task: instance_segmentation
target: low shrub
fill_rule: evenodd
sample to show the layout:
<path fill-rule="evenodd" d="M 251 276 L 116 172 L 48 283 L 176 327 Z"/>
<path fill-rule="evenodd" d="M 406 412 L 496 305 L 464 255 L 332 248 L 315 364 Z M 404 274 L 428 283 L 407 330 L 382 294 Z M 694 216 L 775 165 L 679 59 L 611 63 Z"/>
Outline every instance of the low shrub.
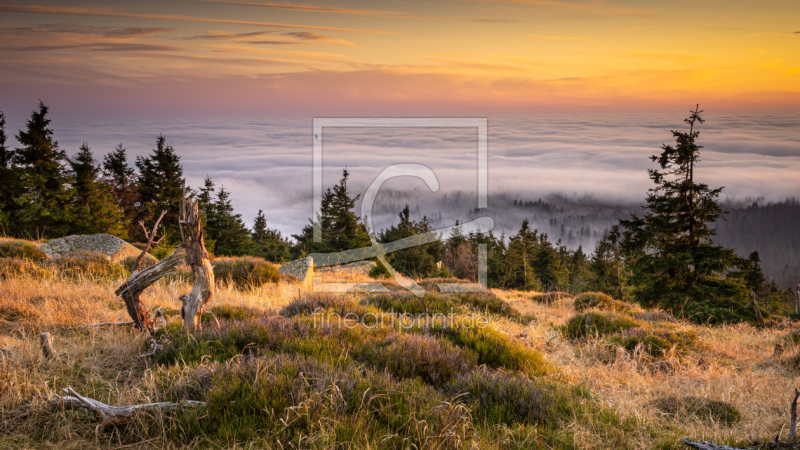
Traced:
<path fill-rule="evenodd" d="M 121 265 L 110 260 L 111 259 L 102 253 L 86 250 L 76 250 L 53 259 L 45 263 L 46 266 L 50 267 L 61 276 L 70 279 L 111 280 L 128 277 L 130 273 Z"/>
<path fill-rule="evenodd" d="M 489 326 L 483 327 L 474 326 L 470 327 L 434 327 L 429 331 L 434 335 L 444 337 L 459 346 L 470 350 L 477 355 L 479 365 L 485 364 L 491 367 L 525 372 L 530 374 L 539 375 L 547 373 L 550 369 L 541 353 L 526 346 Z"/>
<path fill-rule="evenodd" d="M 592 336 L 596 334 L 602 336 L 616 333 L 633 328 L 647 326 L 644 322 L 635 319 L 628 315 L 622 313 L 606 312 L 588 312 L 586 313 L 577 315 L 571 318 L 563 330 L 566 335 L 575 339 Z"/>
<path fill-rule="evenodd" d="M 518 424 L 557 425 L 561 421 L 571 417 L 580 410 L 580 391 L 554 385 L 546 382 L 533 380 L 524 375 L 485 371 L 482 370 L 459 376 L 445 387 L 445 392 L 453 396 L 466 394 L 465 401 L 474 412 L 475 419 L 487 424 L 504 424 L 510 426 L 518 426 Z"/>
<path fill-rule="evenodd" d="M 230 257 L 218 258 L 211 261 L 216 281 L 233 283 L 240 288 L 246 288 L 259 287 L 267 283 L 278 283 L 281 279 L 281 275 L 278 270 L 278 266 L 261 258 L 249 256 L 242 257 Z"/>
<path fill-rule="evenodd" d="M 132 256 L 124 258 L 119 262 L 124 268 L 130 272 L 132 272 L 134 268 L 136 260 L 138 259 L 138 256 Z M 148 252 L 143 258 L 140 264 L 140 270 L 144 269 L 153 265 L 157 263 L 159 260 L 150 254 Z"/>
<path fill-rule="evenodd" d="M 40 261 L 48 259 L 48 257 L 46 253 L 33 243 L 23 240 L 0 238 L 0 258 L 15 258 L 33 261 Z"/>
<path fill-rule="evenodd" d="M 0 279 L 4 279 L 16 276 L 31 276 L 37 278 L 43 278 L 51 274 L 51 272 L 49 272 L 30 260 L 17 258 L 2 257 L 4 258 L 0 258 Z"/>
<path fill-rule="evenodd" d="M 263 315 L 262 312 L 255 309 L 242 306 L 224 305 L 210 307 L 209 312 L 218 319 L 233 320 L 245 320 L 255 318 Z M 204 322 L 205 320 L 205 316 L 203 316 Z"/>
<path fill-rule="evenodd" d="M 701 348 L 700 339 L 694 331 L 689 329 L 684 330 L 654 329 L 639 327 L 625 330 L 618 335 L 610 337 L 609 341 L 614 343 L 630 351 L 632 351 L 641 344 L 646 352 L 654 356 L 660 356 L 673 349 L 680 354 L 684 354 L 692 350 L 696 350 Z"/>
<path fill-rule="evenodd" d="M 732 425 L 740 420 L 740 414 L 737 408 L 726 402 L 700 397 L 689 396 L 685 397 L 668 396 L 651 401 L 649 405 L 673 419 L 680 419 L 686 417 L 696 418 L 708 422 L 717 423 L 728 426 Z"/>
<path fill-rule="evenodd" d="M 393 333 L 383 342 L 378 345 L 370 345 L 364 346 L 360 349 L 354 349 L 352 353 L 354 359 L 368 364 L 373 367 L 387 371 L 399 379 L 418 378 L 427 383 L 436 386 L 440 386 L 450 381 L 453 377 L 467 373 L 474 367 L 477 361 L 476 355 L 468 349 L 462 349 L 445 340 L 438 339 L 432 336 L 400 334 Z"/>
<path fill-rule="evenodd" d="M 378 312 L 373 308 L 371 308 L 367 305 L 357 303 L 340 295 L 336 295 L 331 293 L 312 293 L 292 302 L 283 308 L 280 312 L 281 316 L 291 317 L 309 315 L 324 311 L 330 315 L 337 315 L 342 318 L 352 319 L 354 321 L 359 321 L 368 314 Z M 374 322 L 374 317 L 365 317 L 370 320 L 370 324 Z"/>
<path fill-rule="evenodd" d="M 569 300 L 574 299 L 572 295 L 566 292 L 553 291 L 545 293 L 537 294 L 532 297 L 532 301 L 533 300 L 539 303 L 547 304 L 551 304 L 563 300 Z"/>
<path fill-rule="evenodd" d="M 607 311 L 625 312 L 634 311 L 640 311 L 641 309 L 634 305 L 623 301 L 613 299 L 611 296 L 600 292 L 587 292 L 578 295 L 574 301 L 574 306 L 575 310 L 581 312 L 591 308 L 595 308 Z"/>
<path fill-rule="evenodd" d="M 256 439 L 272 443 L 278 442 L 282 448 L 306 448 L 309 436 L 315 436 L 314 447 L 327 448 L 342 448 L 346 447 L 399 449 L 412 448 L 431 448 L 454 449 L 469 441 L 471 430 L 469 410 L 449 404 L 443 394 L 417 380 L 397 380 L 391 375 L 361 368 L 336 366 L 300 356 L 276 355 L 261 358 L 239 359 L 225 363 L 215 363 L 199 366 L 181 377 L 166 370 L 158 380 L 164 399 L 172 401 L 187 399 L 206 401 L 206 407 L 186 415 L 175 426 L 175 433 L 182 435 L 183 441 L 191 441 L 202 436 L 216 436 L 225 441 L 247 442 Z"/>
<path fill-rule="evenodd" d="M 484 313 L 495 314 L 520 323 L 527 323 L 531 320 L 492 293 L 469 293 L 449 294 L 426 292 L 421 298 L 404 292 L 395 294 L 378 294 L 365 298 L 361 303 L 373 305 L 384 311 L 405 314 L 439 314 L 462 313 L 471 310 Z"/>

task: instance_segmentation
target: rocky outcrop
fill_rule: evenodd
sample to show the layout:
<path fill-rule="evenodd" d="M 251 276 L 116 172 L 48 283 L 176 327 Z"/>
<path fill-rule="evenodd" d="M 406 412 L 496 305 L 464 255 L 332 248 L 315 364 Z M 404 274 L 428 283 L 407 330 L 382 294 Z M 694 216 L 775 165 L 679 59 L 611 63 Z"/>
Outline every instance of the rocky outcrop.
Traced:
<path fill-rule="evenodd" d="M 278 269 L 280 273 L 292 276 L 302 283 L 311 283 L 312 281 L 314 271 L 313 258 L 309 257 L 289 262 L 282 265 Z"/>
<path fill-rule="evenodd" d="M 100 253 L 105 255 L 111 260 L 115 262 L 120 262 L 129 257 L 136 257 L 142 252 L 139 249 L 119 238 L 108 234 L 97 234 L 93 235 L 74 235 L 52 240 L 38 247 L 52 258 L 58 258 L 68 253 L 78 250 L 86 250 Z"/>
<path fill-rule="evenodd" d="M 372 261 L 357 261 L 355 262 L 338 266 L 328 267 L 316 270 L 320 273 L 343 273 L 355 275 L 356 274 L 368 275 L 369 273 L 377 264 Z"/>

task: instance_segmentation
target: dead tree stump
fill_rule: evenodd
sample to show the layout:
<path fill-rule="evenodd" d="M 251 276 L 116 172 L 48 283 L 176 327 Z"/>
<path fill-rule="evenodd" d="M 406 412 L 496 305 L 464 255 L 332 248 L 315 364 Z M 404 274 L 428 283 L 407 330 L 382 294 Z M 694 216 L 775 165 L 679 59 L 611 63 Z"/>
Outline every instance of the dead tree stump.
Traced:
<path fill-rule="evenodd" d="M 208 259 L 208 254 L 204 244 L 202 224 L 197 201 L 186 199 L 184 184 L 183 198 L 181 204 L 179 220 L 182 242 L 186 257 L 186 263 L 191 266 L 193 275 L 193 287 L 189 293 L 180 297 L 183 304 L 181 311 L 184 330 L 189 334 L 201 329 L 201 317 L 204 306 L 212 299 L 214 288 L 214 277 L 213 270 Z"/>
<path fill-rule="evenodd" d="M 58 356 L 54 350 L 52 346 L 52 341 L 50 333 L 46 332 L 40 334 L 40 341 L 44 357 L 48 359 L 54 359 Z"/>

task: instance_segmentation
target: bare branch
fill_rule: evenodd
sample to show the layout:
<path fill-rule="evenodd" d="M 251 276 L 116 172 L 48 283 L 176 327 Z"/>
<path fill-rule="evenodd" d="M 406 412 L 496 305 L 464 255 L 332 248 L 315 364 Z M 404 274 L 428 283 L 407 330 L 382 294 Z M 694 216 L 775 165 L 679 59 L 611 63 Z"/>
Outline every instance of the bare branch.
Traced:
<path fill-rule="evenodd" d="M 133 271 L 134 274 L 138 273 L 140 266 L 142 260 L 153 243 L 153 241 L 157 233 L 157 230 L 161 221 L 165 215 L 167 211 L 165 209 L 159 217 L 154 226 L 152 233 L 148 236 L 147 230 L 145 228 L 145 235 L 148 240 L 142 252 L 137 259 L 134 266 Z M 144 228 L 143 222 L 140 222 L 140 225 Z"/>

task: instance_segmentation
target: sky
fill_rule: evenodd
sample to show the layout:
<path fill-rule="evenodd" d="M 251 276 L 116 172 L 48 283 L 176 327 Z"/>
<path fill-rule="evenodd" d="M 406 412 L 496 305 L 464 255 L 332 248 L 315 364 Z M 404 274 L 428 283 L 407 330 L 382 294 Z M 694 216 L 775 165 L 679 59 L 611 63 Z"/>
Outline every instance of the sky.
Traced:
<path fill-rule="evenodd" d="M 178 115 L 236 113 L 378 114 L 382 115 L 572 111 L 684 110 L 696 103 L 713 110 L 799 109 L 800 103 L 800 2 L 789 0 L 632 1 L 626 0 L 449 0 L 321 1 L 241 0 L 103 1 L 0 0 L 0 109 L 27 111 L 40 99 L 61 111 L 112 114 L 137 112 Z"/>

